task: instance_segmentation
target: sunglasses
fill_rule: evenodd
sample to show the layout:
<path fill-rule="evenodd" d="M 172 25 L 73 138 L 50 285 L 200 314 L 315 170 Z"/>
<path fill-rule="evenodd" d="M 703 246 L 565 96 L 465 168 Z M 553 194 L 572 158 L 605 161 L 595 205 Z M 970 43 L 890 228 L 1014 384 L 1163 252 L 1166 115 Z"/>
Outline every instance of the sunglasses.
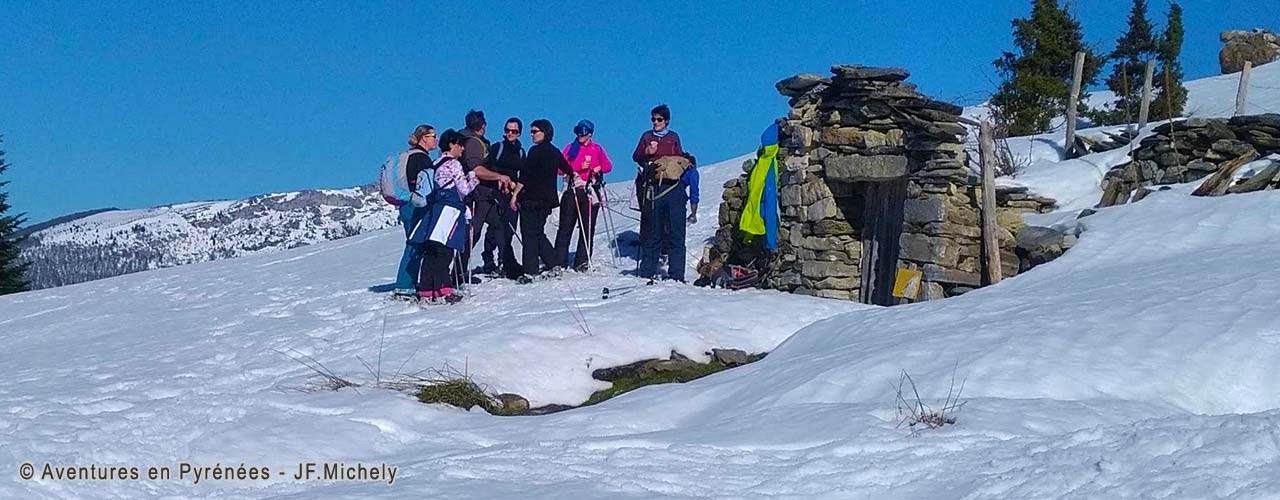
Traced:
<path fill-rule="evenodd" d="M 655 123 L 661 123 L 666 121 L 666 119 L 661 117 L 655 117 L 651 118 L 651 121 Z"/>
<path fill-rule="evenodd" d="M 423 136 L 425 138 L 433 138 L 437 137 L 435 133 L 430 133 Z"/>
<path fill-rule="evenodd" d="M 505 129 L 504 132 L 508 134 L 516 134 L 516 135 L 520 134 L 520 130 L 516 129 Z"/>
<path fill-rule="evenodd" d="M 543 132 L 542 131 L 538 129 L 531 129 L 530 132 L 531 135 L 539 134 Z"/>

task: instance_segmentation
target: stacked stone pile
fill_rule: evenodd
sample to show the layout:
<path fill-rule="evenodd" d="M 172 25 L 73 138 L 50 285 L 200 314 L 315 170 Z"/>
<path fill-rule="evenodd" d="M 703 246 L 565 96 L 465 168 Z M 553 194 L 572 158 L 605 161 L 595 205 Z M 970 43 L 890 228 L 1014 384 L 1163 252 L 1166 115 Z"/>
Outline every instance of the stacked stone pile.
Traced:
<path fill-rule="evenodd" d="M 790 113 L 781 123 L 779 166 L 780 249 L 771 263 L 768 287 L 817 296 L 856 300 L 860 297 L 862 256 L 862 211 L 868 196 L 878 196 L 870 184 L 907 180 L 899 267 L 920 269 L 924 276 L 923 299 L 942 298 L 957 289 L 980 285 L 980 189 L 966 164 L 964 142 L 965 128 L 960 122 L 961 108 L 920 94 L 904 69 L 835 65 L 830 78 L 805 73 L 778 82 L 779 93 L 790 98 Z M 720 227 L 711 256 L 745 263 L 762 257 L 742 241 L 737 226 L 746 197 L 746 175 L 727 182 L 720 214 Z M 1016 187 L 998 190 L 997 196 L 1006 207 L 999 215 L 1004 274 L 1013 275 L 1020 267 L 1013 234 L 1023 225 L 1019 211 L 1045 211 L 1053 202 Z M 753 162 L 745 163 L 743 171 L 751 169 Z"/>
<path fill-rule="evenodd" d="M 1222 74 L 1236 73 L 1242 71 L 1246 61 L 1251 62 L 1254 67 L 1280 60 L 1280 38 L 1274 33 L 1259 29 L 1249 31 L 1228 31 L 1221 34 L 1221 39 L 1224 44 L 1219 56 Z"/>
<path fill-rule="evenodd" d="M 1107 206 L 1127 202 L 1132 194 L 1147 186 L 1174 184 L 1199 181 L 1217 172 L 1224 164 L 1245 156 L 1265 156 L 1280 152 L 1280 114 L 1266 114 L 1217 119 L 1194 118 L 1162 125 L 1154 129 L 1155 134 L 1144 139 L 1131 155 L 1132 161 L 1113 168 L 1104 178 L 1104 196 L 1100 206 Z"/>

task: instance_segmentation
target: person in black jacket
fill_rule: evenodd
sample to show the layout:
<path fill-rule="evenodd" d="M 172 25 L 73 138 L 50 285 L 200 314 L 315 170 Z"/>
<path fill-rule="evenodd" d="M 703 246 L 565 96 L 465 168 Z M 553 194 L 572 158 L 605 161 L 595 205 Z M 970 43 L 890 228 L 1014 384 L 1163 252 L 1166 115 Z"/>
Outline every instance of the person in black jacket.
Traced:
<path fill-rule="evenodd" d="M 513 208 L 518 206 L 523 249 L 523 269 L 526 278 L 540 273 L 539 260 L 551 267 L 562 266 L 561 262 L 556 261 L 554 250 L 545 232 L 546 221 L 554 208 L 558 206 L 557 179 L 559 175 L 570 175 L 572 168 L 558 148 L 552 144 L 554 130 L 551 121 L 540 119 L 530 123 L 530 133 L 535 145 L 531 147 L 520 171 L 520 179 L 512 201 Z"/>
<path fill-rule="evenodd" d="M 520 119 L 513 117 L 507 120 L 503 129 L 503 140 L 490 148 L 488 159 L 484 162 L 489 169 L 512 180 L 511 184 L 499 186 L 495 194 L 492 210 L 496 212 L 497 224 L 491 224 L 485 234 L 484 248 L 482 254 L 487 267 L 492 267 L 494 251 L 498 252 L 498 262 L 502 272 L 508 279 L 517 279 L 522 271 L 521 265 L 515 257 L 512 242 L 518 223 L 517 211 L 511 208 L 512 193 L 525 159 L 526 153 L 520 140 L 523 124 Z M 476 217 L 480 218 L 480 203 L 477 199 Z"/>

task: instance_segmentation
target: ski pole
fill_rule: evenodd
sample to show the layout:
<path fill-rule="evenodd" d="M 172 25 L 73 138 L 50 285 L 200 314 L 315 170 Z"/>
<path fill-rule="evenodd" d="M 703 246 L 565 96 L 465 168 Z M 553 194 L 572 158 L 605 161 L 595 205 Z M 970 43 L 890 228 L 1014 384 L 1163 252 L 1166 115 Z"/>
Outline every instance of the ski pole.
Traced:
<path fill-rule="evenodd" d="M 620 268 L 619 261 L 620 257 L 620 253 L 617 242 L 616 230 L 611 213 L 612 212 L 611 201 L 602 176 L 598 178 L 598 190 L 601 194 L 601 206 L 604 207 L 604 215 L 607 234 L 610 239 L 609 244 L 611 250 L 612 262 L 615 268 Z"/>

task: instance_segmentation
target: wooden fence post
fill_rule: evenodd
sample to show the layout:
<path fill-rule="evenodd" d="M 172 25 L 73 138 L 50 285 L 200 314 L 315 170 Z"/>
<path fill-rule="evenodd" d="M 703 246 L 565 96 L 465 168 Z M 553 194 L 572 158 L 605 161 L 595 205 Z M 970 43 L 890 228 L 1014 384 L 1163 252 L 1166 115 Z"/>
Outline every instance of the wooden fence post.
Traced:
<path fill-rule="evenodd" d="M 1153 77 L 1155 65 L 1155 60 L 1148 60 L 1146 63 L 1144 78 L 1143 92 L 1139 115 L 1139 121 L 1138 130 L 1144 129 L 1148 122 L 1152 93 Z"/>
<path fill-rule="evenodd" d="M 1245 61 L 1243 69 L 1241 73 L 1236 99 L 1235 116 L 1240 116 L 1245 114 L 1246 110 L 1247 96 L 1249 77 L 1252 66 L 1251 61 Z"/>
<path fill-rule="evenodd" d="M 1000 282 L 1002 277 L 1000 251 L 996 234 L 997 224 L 996 212 L 997 208 L 996 201 L 994 174 L 996 163 L 992 125 L 989 121 L 984 120 L 980 125 L 979 142 L 981 158 L 982 184 L 981 213 L 983 254 L 983 280 L 986 285 L 994 284 Z"/>
<path fill-rule="evenodd" d="M 1074 157 L 1075 143 L 1076 123 L 1078 111 L 1078 102 L 1081 89 L 1083 69 L 1085 58 L 1085 52 L 1077 52 L 1075 56 L 1073 78 L 1067 110 L 1067 121 L 1065 153 L 1068 158 Z"/>

